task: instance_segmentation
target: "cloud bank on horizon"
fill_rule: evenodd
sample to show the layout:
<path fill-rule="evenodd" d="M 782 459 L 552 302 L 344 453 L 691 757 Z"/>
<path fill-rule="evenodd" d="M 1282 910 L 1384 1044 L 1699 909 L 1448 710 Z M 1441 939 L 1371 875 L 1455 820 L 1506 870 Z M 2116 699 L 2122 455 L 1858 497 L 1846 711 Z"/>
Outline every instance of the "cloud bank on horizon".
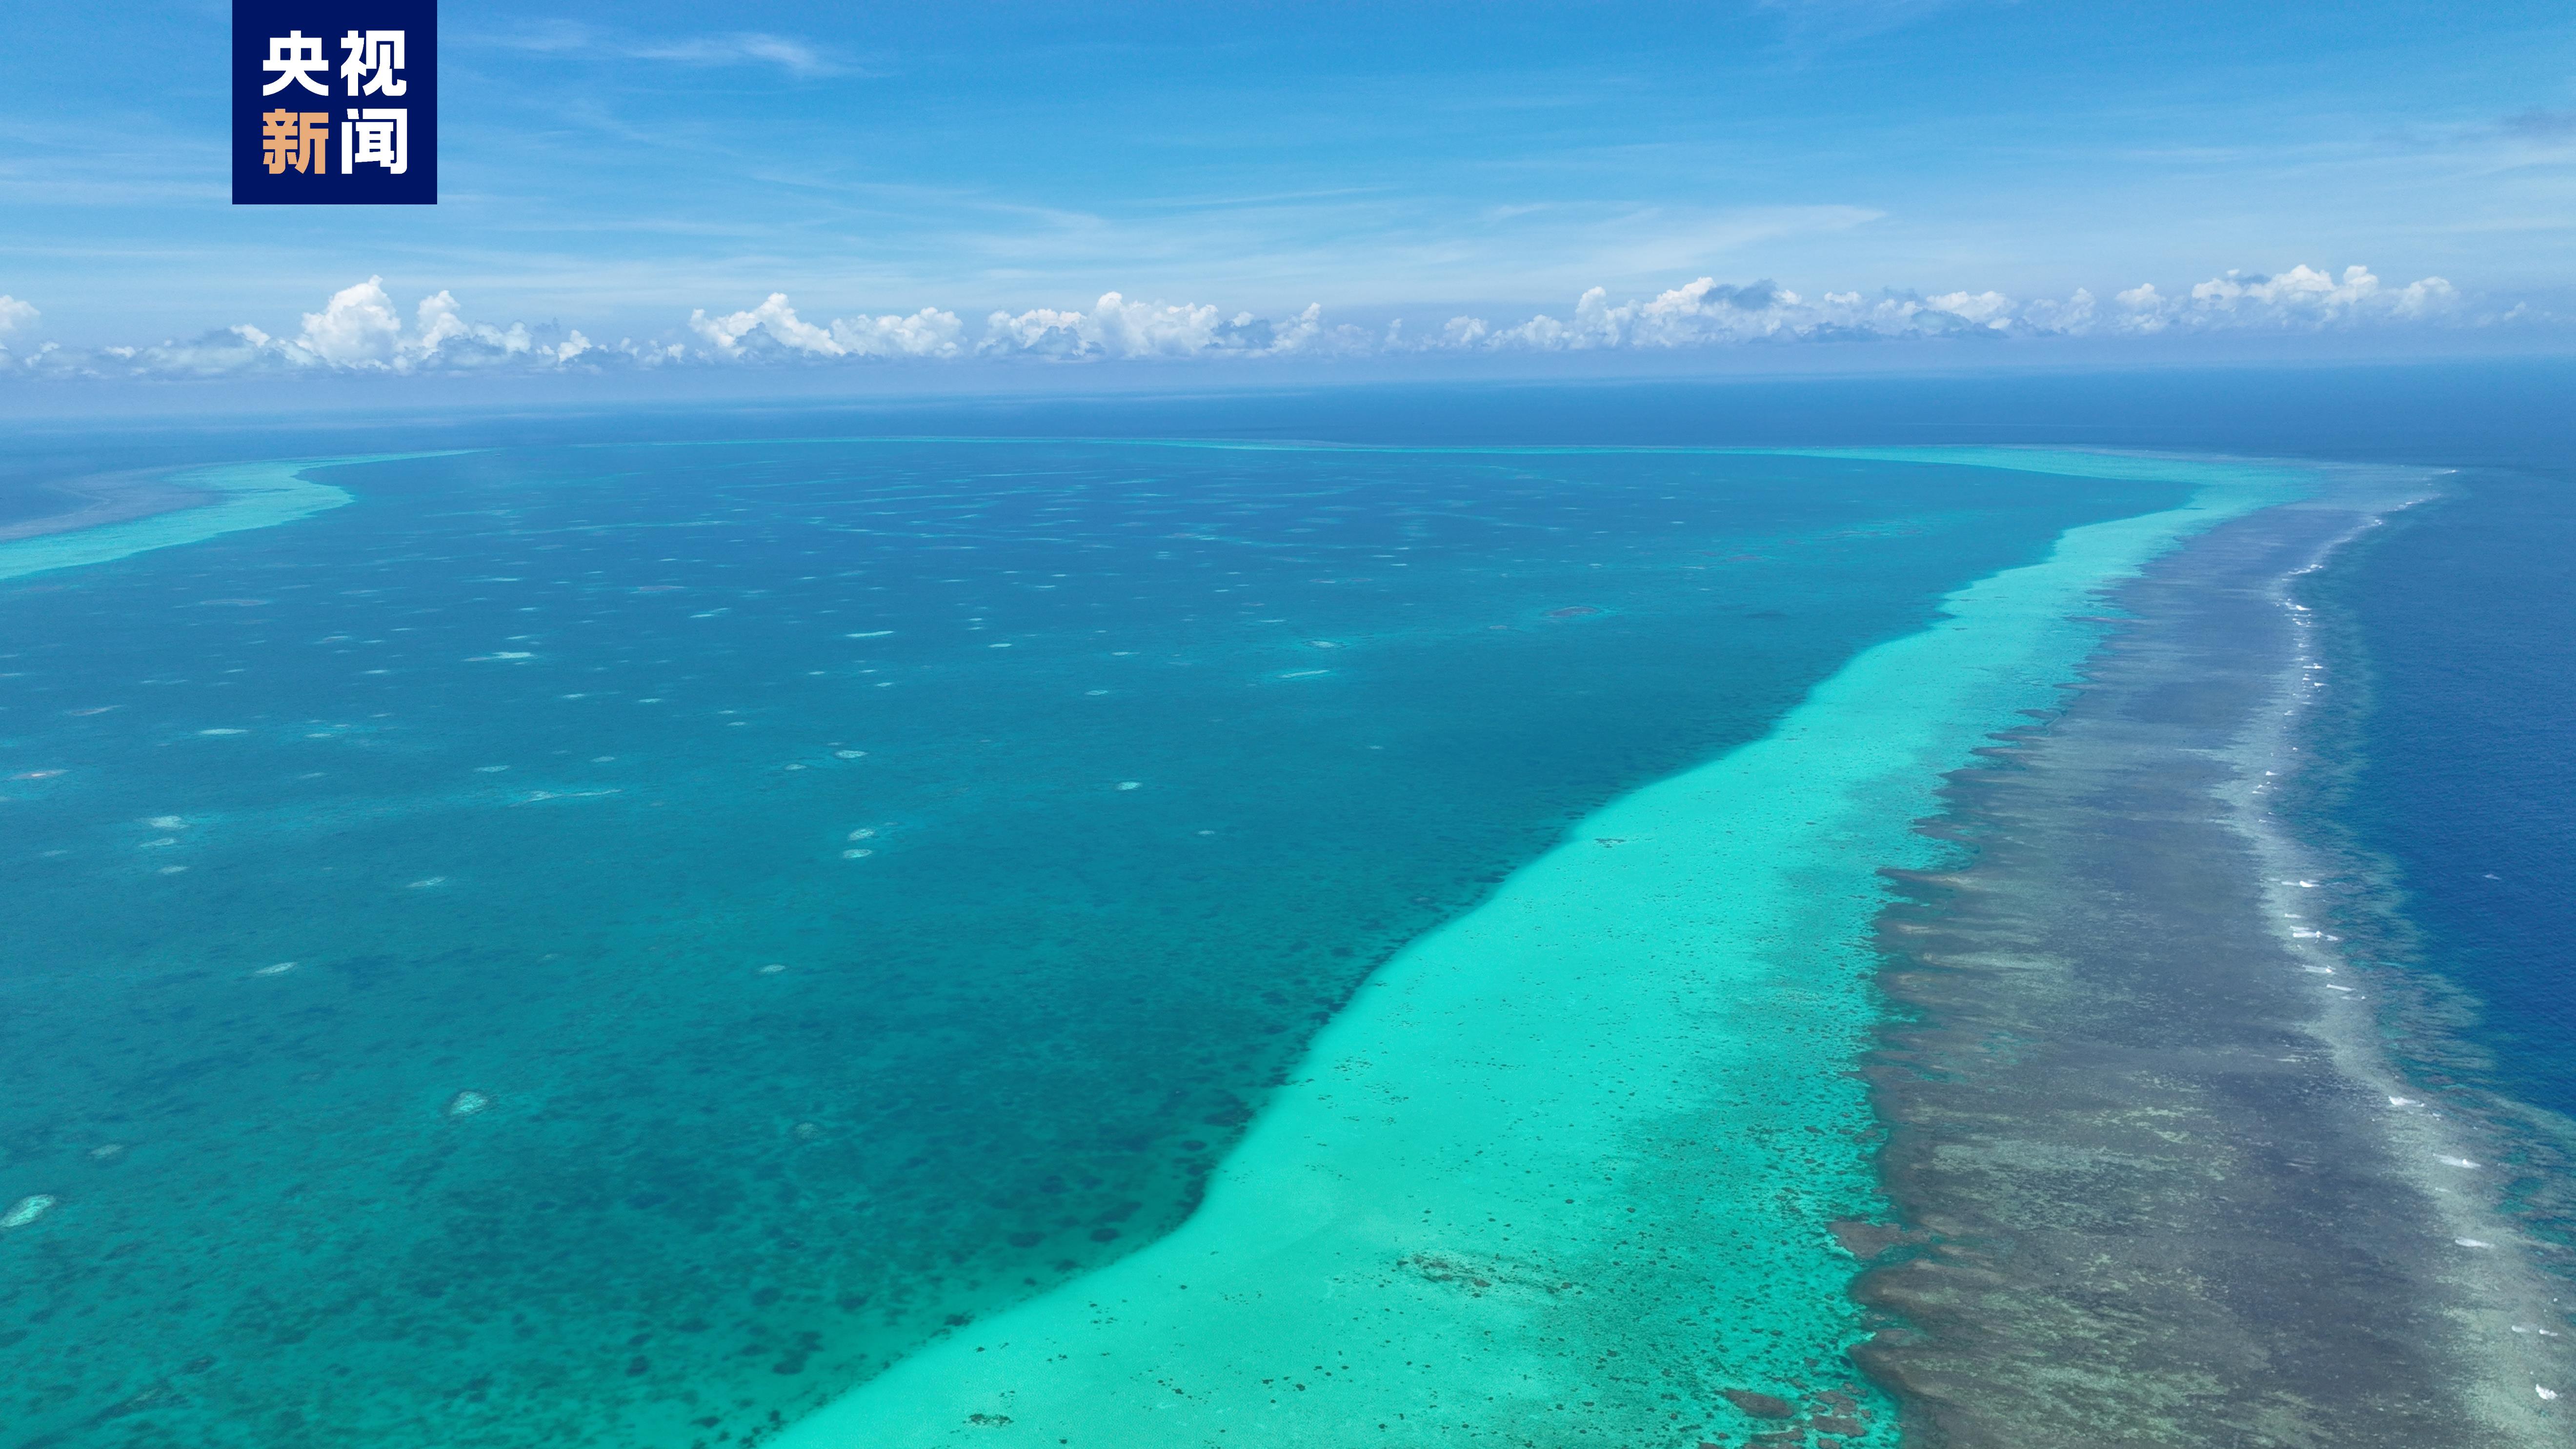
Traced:
<path fill-rule="evenodd" d="M 2193 337 L 2204 356 L 2300 336 L 2309 351 L 2526 350 L 2576 339 L 2576 35 L 2561 0 L 2430 8 L 2397 0 L 2285 0 L 2250 43 L 2241 5 L 2053 6 L 1962 0 L 1506 0 L 1473 8 L 1324 3 L 1298 8 L 977 0 L 927 7 L 770 6 L 742 16 L 682 0 L 443 0 L 441 200 L 435 207 L 231 207 L 223 200 L 226 7 L 203 0 L 11 0 L 0 63 L 0 375 L 74 377 L 728 369 L 1240 364 L 1249 359 L 1522 359 L 1766 357 L 1760 349 L 1867 341 L 1891 357 L 2004 340 L 2034 360 Z M 154 81 L 95 105 L 96 56 Z"/>
<path fill-rule="evenodd" d="M 2151 282 L 2099 296 L 2081 287 L 2065 298 L 2018 299 L 1994 290 L 1938 293 L 1833 291 L 1810 297 L 1763 280 L 1729 286 L 1706 276 L 1650 297 L 1611 303 L 1605 287 L 1588 288 L 1563 315 L 1541 313 L 1516 321 L 1459 315 L 1419 328 L 1400 318 L 1379 329 L 1327 321 L 1320 303 L 1275 319 L 1199 303 L 1142 302 L 1110 291 L 1087 309 L 992 310 L 976 324 L 944 308 L 806 321 L 783 291 L 721 315 L 700 307 L 666 336 L 608 342 L 556 324 L 470 322 L 448 289 L 421 298 L 406 319 L 377 275 L 337 291 L 290 336 L 245 322 L 183 341 L 87 348 L 33 342 L 39 309 L 0 293 L 0 370 L 35 376 L 176 379 L 294 371 L 401 374 L 884 363 L 1113 362 L 1672 351 L 1751 345 L 2068 338 L 2140 338 L 2215 333 L 2305 334 L 2423 329 L 2484 329 L 2551 320 L 2523 305 L 2472 300 L 2439 275 L 2393 286 L 2359 264 L 2331 272 L 2300 264 L 2272 275 L 2230 271 L 2168 294 Z"/>

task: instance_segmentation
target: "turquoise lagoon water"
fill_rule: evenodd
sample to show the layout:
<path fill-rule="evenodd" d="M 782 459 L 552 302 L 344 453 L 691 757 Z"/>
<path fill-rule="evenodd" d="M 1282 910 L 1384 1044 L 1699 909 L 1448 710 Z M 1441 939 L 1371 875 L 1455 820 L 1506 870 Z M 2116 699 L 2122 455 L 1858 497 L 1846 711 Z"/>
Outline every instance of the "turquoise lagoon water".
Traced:
<path fill-rule="evenodd" d="M 1 1031 L 17 1085 L 0 1103 L 0 1199 L 53 1201 L 0 1239 L 0 1425 L 25 1445 L 680 1445 L 755 1442 L 930 1345 L 884 1384 L 960 1385 L 984 1327 L 1060 1312 L 1063 1283 L 1162 1284 L 1179 1226 L 1257 1112 L 1274 1140 L 1312 1110 L 1316 1033 L 1403 944 L 1457 921 L 1392 967 L 1464 1023 L 1492 1020 L 1476 934 L 1606 911 L 1653 936 L 1731 878 L 1648 839 L 1761 801 L 1851 752 L 1796 753 L 1793 708 L 1839 670 L 1840 723 L 1879 709 L 1877 774 L 1815 784 L 1847 839 L 1837 875 L 1779 896 L 1750 1011 L 1723 972 L 1691 967 L 1688 993 L 1567 967 L 1518 1066 L 1565 1083 L 1565 1142 L 1601 1117 L 1602 1064 L 1626 1059 L 1664 1114 L 1630 1181 L 1544 1194 L 1467 1171 L 1471 1121 L 1426 1127 L 1383 1182 L 1435 1216 L 1513 1203 L 1515 1224 L 1599 1248 L 1606 1214 L 1695 1194 L 1697 1218 L 1648 1222 L 1578 1285 L 1489 1242 L 1369 1264 L 1404 1290 L 1452 1291 L 1532 1365 L 1624 1341 L 1656 1357 L 1606 1398 L 1444 1407 L 1493 1443 L 1561 1411 L 1570 1432 L 1750 1434 L 1724 1390 L 1773 1392 L 1831 1417 L 1857 1320 L 1825 1223 L 1869 1208 L 1867 1105 L 1835 1068 L 1868 1028 L 1863 964 L 1831 933 L 1868 918 L 1867 880 L 1961 743 L 2048 699 L 2084 634 L 2062 621 L 2095 576 L 2205 514 L 2145 522 L 2020 584 L 2018 622 L 1947 662 L 2003 669 L 1963 695 L 1847 663 L 1931 625 L 1954 590 L 2050 559 L 2067 530 L 2176 508 L 2200 474 L 2011 458 L 1186 446 L 1016 440 L 517 448 L 303 469 L 350 501 L 283 523 L 0 581 Z M 1281 1309 L 1241 1320 L 1299 1353 L 1333 1332 L 1285 1266 Z M 1375 1068 L 1455 1097 L 1457 1050 L 1420 1051 L 1369 1037 Z M 1711 1080 L 1697 1023 L 1732 1041 L 1779 1036 L 1778 1069 Z M 1729 797 L 1701 767 L 1768 735 L 1770 785 Z M 1246 1152 L 1193 1232 L 1221 1231 L 1274 1151 Z M 1590 812 L 1669 775 L 1690 800 L 1638 795 L 1635 851 Z M 976 1405 L 941 1427 L 1026 1434 L 1042 1417 Z M 830 1427 L 925 1395 L 862 1391 L 807 1430 Z M 1618 1327 L 1641 1298 L 1675 1305 L 1648 1333 Z M 1128 1391 L 1052 1379 L 1092 1412 Z"/>
<path fill-rule="evenodd" d="M 2075 611 L 2098 607 L 2099 590 L 2209 523 L 2307 490 L 2296 470 L 1955 452 L 1953 460 L 2133 478 L 2145 470 L 2206 480 L 2187 506 L 2069 530 L 2046 557 L 1951 592 L 1934 627 L 1868 648 L 1815 688 L 1762 738 L 1612 802 L 1473 912 L 1408 947 L 1361 988 L 1220 1168 L 1198 1213 L 1153 1247 L 929 1348 L 789 1431 L 782 1449 L 963 1443 L 1149 1446 L 1477 1441 L 1516 1445 L 1713 1443 L 1879 1445 L 1896 1439 L 1881 1401 L 1834 1370 L 1856 1324 L 1841 1296 L 1853 1265 L 1827 1242 L 1835 1221 L 1874 1205 L 1855 1143 L 1870 1136 L 1866 1106 L 1848 1071 L 1873 1022 L 1871 931 L 1884 867 L 1933 868 L 1954 855 L 1911 828 L 1940 807 L 1939 782 L 2000 728 L 2052 703 L 2097 635 Z"/>
<path fill-rule="evenodd" d="M 0 546 L 0 580 L 115 560 L 141 552 L 191 543 L 225 533 L 277 526 L 347 502 L 345 491 L 305 479 L 298 468 L 256 463 L 177 470 L 170 478 L 215 500 L 208 505 Z M 43 517 L 49 512 L 33 489 L 23 490 L 0 516 Z"/>

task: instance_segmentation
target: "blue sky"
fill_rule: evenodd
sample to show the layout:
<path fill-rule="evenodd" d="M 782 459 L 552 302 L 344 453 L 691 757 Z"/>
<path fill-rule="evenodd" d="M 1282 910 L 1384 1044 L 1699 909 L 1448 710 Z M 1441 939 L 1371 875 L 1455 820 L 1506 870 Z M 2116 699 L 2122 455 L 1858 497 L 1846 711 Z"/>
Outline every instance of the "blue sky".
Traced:
<path fill-rule="evenodd" d="M 2565 5 L 2070 4 L 1839 0 L 1699 4 L 697 4 L 443 3 L 443 201 L 437 208 L 232 208 L 223 131 L 227 3 L 12 0 L 0 26 L 0 341 L 21 364 L 104 369 L 523 364 L 603 363 L 1245 353 L 1708 347 L 1845 337 L 2267 334 L 2528 338 L 2576 310 L 2576 27 Z"/>

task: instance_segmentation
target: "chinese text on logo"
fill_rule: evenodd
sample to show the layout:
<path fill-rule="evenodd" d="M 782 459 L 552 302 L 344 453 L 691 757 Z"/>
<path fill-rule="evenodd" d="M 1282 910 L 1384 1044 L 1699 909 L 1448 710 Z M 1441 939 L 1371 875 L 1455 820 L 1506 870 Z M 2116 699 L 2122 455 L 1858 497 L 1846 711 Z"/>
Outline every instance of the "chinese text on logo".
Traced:
<path fill-rule="evenodd" d="M 435 203 L 435 0 L 235 0 L 235 203 Z"/>

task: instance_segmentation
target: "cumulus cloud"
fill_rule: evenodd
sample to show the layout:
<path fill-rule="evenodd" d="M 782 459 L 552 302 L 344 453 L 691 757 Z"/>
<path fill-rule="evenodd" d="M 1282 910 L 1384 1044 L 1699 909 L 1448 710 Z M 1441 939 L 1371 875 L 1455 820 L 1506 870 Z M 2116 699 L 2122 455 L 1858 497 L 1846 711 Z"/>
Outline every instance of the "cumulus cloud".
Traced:
<path fill-rule="evenodd" d="M 962 354 L 963 322 L 954 314 L 926 306 L 913 314 L 833 320 L 827 327 L 801 321 L 784 293 L 771 293 L 758 307 L 713 318 L 702 309 L 691 312 L 688 327 L 712 349 L 715 356 L 729 360 L 751 357 L 808 357 L 947 358 Z"/>
<path fill-rule="evenodd" d="M 48 373 L 178 378 L 289 371 L 389 372 L 453 372 L 499 367 L 558 368 L 600 350 L 578 330 L 539 329 L 518 321 L 505 326 L 467 320 L 452 293 L 443 290 L 419 301 L 407 326 L 378 276 L 334 292 L 320 311 L 301 314 L 301 329 L 291 337 L 274 336 L 249 322 L 154 345 L 105 347 L 87 351 L 51 348 L 24 361 L 25 368 Z"/>
<path fill-rule="evenodd" d="M 274 346 L 283 362 L 352 370 L 410 371 L 423 368 L 458 369 L 518 361 L 561 364 L 590 351 L 592 345 L 576 329 L 554 344 L 540 345 L 525 322 L 505 327 L 465 320 L 454 296 L 445 289 L 418 302 L 412 325 L 407 329 L 378 276 L 368 280 L 335 293 L 321 312 L 302 314 L 302 330 L 291 342 L 274 343 L 246 325 L 231 329 L 255 347 Z"/>
<path fill-rule="evenodd" d="M 1192 358 L 1216 355 L 1273 356 L 1364 351 L 1369 338 L 1357 328 L 1324 326 L 1319 303 L 1276 322 L 1243 311 L 1226 318 L 1215 305 L 1130 302 L 1117 292 L 1105 293 L 1089 312 L 1036 309 L 1016 314 L 996 310 L 986 320 L 986 335 L 976 348 L 981 355 L 1076 359 Z"/>
<path fill-rule="evenodd" d="M 294 344 L 325 363 L 349 367 L 385 366 L 393 361 L 402 338 L 403 326 L 377 276 L 335 293 L 322 312 L 303 314 L 303 330 Z"/>
<path fill-rule="evenodd" d="M 1542 312 L 1518 321 L 1459 315 L 1436 327 L 1411 329 L 1399 318 L 1377 332 L 1327 321 L 1319 303 L 1276 318 L 1194 302 L 1137 301 L 1111 291 L 1086 308 L 989 312 L 979 328 L 938 307 L 808 322 L 782 291 L 735 312 L 692 311 L 683 325 L 660 337 L 601 343 L 557 325 L 472 320 L 449 290 L 425 296 L 405 316 L 376 276 L 336 291 L 290 335 L 273 335 L 250 322 L 158 345 L 75 349 L 50 344 L 19 356 L 0 346 L 0 369 L 21 373 L 185 378 L 264 372 L 422 373 L 598 371 L 635 368 L 850 365 L 932 365 L 973 360 L 1051 364 L 1514 353 L 1632 352 L 1832 342 L 2346 332 L 2547 322 L 2525 308 L 2476 305 L 2440 276 L 2393 286 L 2357 264 L 2334 273 L 2300 264 L 2273 274 L 2231 271 L 2169 292 L 2152 281 L 2108 292 L 2022 299 L 1994 289 L 1800 293 L 1766 279 L 1727 284 L 1706 276 L 1651 296 L 1613 302 L 1605 287 L 1587 289 L 1564 314 Z M 34 306 L 0 294 L 0 339 L 35 323 Z"/>
<path fill-rule="evenodd" d="M 1602 287 L 1584 292 L 1568 317 L 1541 314 L 1515 325 L 1496 325 L 1475 317 L 1457 317 L 1424 349 L 1509 350 L 1669 349 L 1737 342 L 1866 340 L 1932 337 L 1965 338 L 2119 336 L 2232 331 L 2317 332 L 2373 325 L 2464 321 L 2460 293 L 2440 276 L 2390 288 L 2363 266 L 2347 266 L 2339 277 L 2300 264 L 2275 276 L 2230 271 L 2170 298 L 2151 283 L 2116 292 L 2107 306 L 2083 288 L 2064 298 L 2018 299 L 1997 291 L 1825 293 L 1811 299 L 1764 281 L 1730 287 L 1705 277 L 1647 300 L 1610 304 Z"/>
<path fill-rule="evenodd" d="M 2369 316 L 2413 320 L 2450 308 L 2457 296 L 2450 282 L 2436 275 L 2391 291 L 2363 266 L 2348 266 L 2338 279 L 2301 264 L 2278 276 L 2243 276 L 2235 272 L 2194 286 L 2189 305 L 2179 313 L 2186 321 L 2249 316 L 2261 323 L 2324 325 Z"/>

